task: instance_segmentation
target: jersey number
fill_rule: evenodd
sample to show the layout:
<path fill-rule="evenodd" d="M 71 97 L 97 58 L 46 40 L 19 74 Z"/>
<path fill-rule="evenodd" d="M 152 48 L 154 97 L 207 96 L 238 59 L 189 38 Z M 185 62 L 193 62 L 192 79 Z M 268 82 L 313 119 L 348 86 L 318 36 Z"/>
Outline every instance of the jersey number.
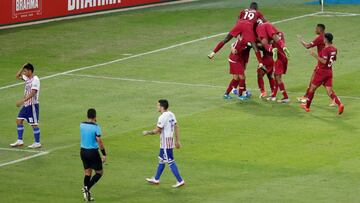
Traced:
<path fill-rule="evenodd" d="M 255 14 L 251 12 L 246 11 L 245 13 L 244 20 L 249 19 L 247 20 L 252 20 L 255 16 Z"/>
<path fill-rule="evenodd" d="M 331 65 L 333 65 L 335 56 L 331 56 L 329 60 L 328 66 L 329 68 L 333 66 Z"/>

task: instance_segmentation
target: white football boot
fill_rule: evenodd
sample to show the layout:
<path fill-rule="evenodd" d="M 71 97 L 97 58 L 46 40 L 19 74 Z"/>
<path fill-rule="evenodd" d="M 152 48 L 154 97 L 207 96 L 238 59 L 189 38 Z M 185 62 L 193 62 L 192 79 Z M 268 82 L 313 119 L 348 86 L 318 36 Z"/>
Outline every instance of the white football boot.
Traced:
<path fill-rule="evenodd" d="M 23 140 L 18 140 L 14 143 L 11 143 L 10 146 L 13 147 L 19 147 L 24 145 L 24 144 Z"/>
<path fill-rule="evenodd" d="M 284 98 L 276 101 L 279 103 L 289 103 L 290 101 L 290 99 L 288 98 L 284 99 L 286 98 Z"/>
<path fill-rule="evenodd" d="M 28 146 L 28 148 L 34 149 L 39 148 L 41 148 L 41 144 L 36 142 L 32 143 L 34 144 Z"/>
<path fill-rule="evenodd" d="M 185 185 L 185 181 L 183 179 L 181 182 L 177 182 L 176 184 L 171 187 L 175 188 L 178 188 Z"/>
<path fill-rule="evenodd" d="M 274 102 L 278 99 L 275 97 L 271 97 L 271 96 L 265 99 L 268 101 L 270 101 Z"/>
<path fill-rule="evenodd" d="M 150 178 L 146 178 L 146 181 L 151 184 L 156 184 L 156 185 L 160 183 L 160 181 L 155 179 L 154 177 Z"/>

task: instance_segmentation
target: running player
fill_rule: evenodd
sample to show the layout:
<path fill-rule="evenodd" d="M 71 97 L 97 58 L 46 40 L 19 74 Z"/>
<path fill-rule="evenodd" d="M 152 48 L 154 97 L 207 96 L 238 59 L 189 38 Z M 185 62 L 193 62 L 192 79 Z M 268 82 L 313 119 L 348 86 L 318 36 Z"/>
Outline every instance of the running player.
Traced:
<path fill-rule="evenodd" d="M 316 89 L 321 85 L 325 86 L 328 95 L 331 99 L 335 101 L 338 106 L 338 115 L 342 114 L 344 110 L 344 106 L 336 95 L 332 87 L 333 73 L 332 71 L 333 65 L 337 58 L 337 49 L 332 45 L 333 39 L 333 35 L 330 33 L 325 33 L 324 38 L 325 47 L 322 51 L 320 55 L 318 55 L 312 50 L 311 55 L 319 61 L 308 93 L 307 104 L 301 104 L 301 108 L 305 109 L 306 112 L 310 112 L 310 106 L 312 102 Z"/>
<path fill-rule="evenodd" d="M 315 33 L 317 36 L 313 41 L 309 43 L 305 42 L 303 37 L 299 35 L 298 36 L 300 43 L 307 49 L 309 49 L 315 47 L 317 48 L 318 55 L 320 56 L 322 51 L 325 46 L 324 42 L 325 26 L 324 24 L 317 24 L 317 26 L 315 28 Z M 314 77 L 316 69 L 314 69 L 309 85 L 304 96 L 300 97 L 297 98 L 298 102 L 302 103 L 306 103 L 307 102 L 308 94 L 309 88 L 310 90 L 311 82 Z M 334 107 L 332 106 L 337 106 L 333 99 L 329 106 Z"/>
<path fill-rule="evenodd" d="M 254 26 L 258 19 L 263 19 L 263 17 L 261 13 L 256 10 L 258 10 L 258 6 L 256 2 L 252 2 L 250 6 L 250 9 L 246 9 L 240 13 L 239 19 L 236 24 L 228 34 L 225 38 L 224 40 L 220 41 L 214 49 L 213 52 L 208 55 L 209 59 L 213 59 L 213 58 L 218 51 L 228 42 L 233 38 L 238 37 L 236 36 L 241 35 L 243 40 L 245 44 L 250 43 L 254 50 L 258 61 L 259 62 L 259 66 L 262 66 L 261 55 L 259 51 L 256 46 L 255 42 L 256 38 L 254 30 Z"/>
<path fill-rule="evenodd" d="M 103 174 L 103 163 L 106 159 L 106 154 L 103 142 L 101 138 L 101 128 L 97 125 L 96 110 L 94 109 L 89 109 L 87 112 L 88 121 L 80 123 L 81 143 L 81 148 L 80 153 L 81 159 L 83 163 L 84 169 L 84 186 L 82 190 L 85 201 L 95 201 L 91 194 L 90 190 L 99 180 Z M 93 169 L 95 171 L 95 175 L 91 177 Z M 102 154 L 102 157 L 100 157 L 99 150 L 99 146 Z"/>
<path fill-rule="evenodd" d="M 179 126 L 176 119 L 174 114 L 168 110 L 169 104 L 167 100 L 158 100 L 157 109 L 161 114 L 158 120 L 157 125 L 155 129 L 150 131 L 143 131 L 143 136 L 150 135 L 160 134 L 160 152 L 158 158 L 159 158 L 159 162 L 157 170 L 155 177 L 150 178 L 146 178 L 146 181 L 152 184 L 156 184 L 156 185 L 160 183 L 160 177 L 165 167 L 165 164 L 168 163 L 171 170 L 177 180 L 176 184 L 171 187 L 176 188 L 185 185 L 185 182 L 180 175 L 179 171 L 175 162 L 173 154 L 173 149 L 175 146 L 178 150 L 181 146 L 180 141 Z M 175 133 L 175 139 L 173 138 Z"/>
<path fill-rule="evenodd" d="M 259 24 L 256 29 L 256 32 L 260 40 L 262 45 L 267 52 L 272 52 L 273 56 L 274 64 L 274 71 L 275 81 L 274 90 L 269 98 L 266 98 L 270 101 L 276 101 L 277 97 L 276 99 L 278 88 L 282 92 L 283 98 L 277 101 L 280 103 L 286 103 L 291 102 L 289 98 L 286 91 L 284 81 L 283 83 L 282 75 L 286 74 L 287 70 L 288 62 L 288 57 L 289 53 L 286 47 L 285 42 L 284 34 L 282 32 L 278 31 L 276 27 L 269 22 L 262 23 L 264 22 L 259 21 Z"/>
<path fill-rule="evenodd" d="M 23 136 L 24 128 L 23 121 L 26 119 L 28 123 L 32 126 L 34 135 L 35 142 L 31 145 L 27 147 L 32 148 L 41 148 L 40 140 L 39 117 L 39 101 L 40 85 L 40 81 L 38 77 L 34 73 L 34 69 L 33 64 L 27 63 L 16 73 L 16 78 L 25 81 L 25 86 L 24 97 L 16 103 L 16 107 L 22 107 L 19 113 L 16 121 L 18 138 L 15 143 L 10 144 L 11 147 L 16 147 L 23 146 L 24 142 L 23 141 Z"/>
<path fill-rule="evenodd" d="M 232 74 L 233 78 L 230 82 L 230 83 L 224 95 L 224 99 L 231 99 L 230 92 L 234 89 L 234 93 L 238 95 L 240 100 L 246 100 L 248 97 L 242 94 L 246 91 L 245 74 L 246 66 L 248 62 L 251 47 L 248 47 L 246 43 L 245 45 L 242 40 L 241 36 L 238 36 L 237 41 L 231 45 L 231 52 L 228 59 L 230 67 L 230 74 Z M 238 85 L 239 89 L 237 90 Z"/>

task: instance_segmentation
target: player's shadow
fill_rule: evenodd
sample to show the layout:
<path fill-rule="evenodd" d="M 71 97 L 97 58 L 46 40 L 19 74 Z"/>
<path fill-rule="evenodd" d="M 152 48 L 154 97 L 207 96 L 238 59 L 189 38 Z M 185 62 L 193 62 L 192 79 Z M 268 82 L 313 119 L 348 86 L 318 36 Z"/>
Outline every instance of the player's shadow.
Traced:
<path fill-rule="evenodd" d="M 331 107 L 320 105 L 312 105 L 313 108 L 319 110 L 325 111 L 329 113 L 328 114 L 319 116 L 319 115 L 312 113 L 314 114 L 310 114 L 311 117 L 321 121 L 325 123 L 329 123 L 334 126 L 338 126 L 351 132 L 351 131 L 356 130 L 359 128 L 346 122 L 344 122 L 347 118 L 346 119 L 347 115 L 346 114 L 342 115 L 337 115 L 337 107 Z"/>
<path fill-rule="evenodd" d="M 289 117 L 300 117 L 303 110 L 299 107 L 293 103 L 285 104 L 278 103 L 274 102 L 270 102 L 265 100 L 254 98 L 256 99 L 252 99 L 244 101 L 236 101 L 236 106 L 240 108 L 242 112 L 250 114 L 261 117 L 282 117 L 280 118 Z"/>

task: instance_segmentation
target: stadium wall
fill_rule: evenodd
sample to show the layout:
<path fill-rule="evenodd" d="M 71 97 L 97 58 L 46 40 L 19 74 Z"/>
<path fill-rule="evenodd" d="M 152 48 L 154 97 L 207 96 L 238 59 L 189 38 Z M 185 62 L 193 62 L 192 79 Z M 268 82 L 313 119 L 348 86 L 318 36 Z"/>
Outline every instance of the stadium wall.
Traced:
<path fill-rule="evenodd" d="M 155 3 L 159 3 L 174 0 L 0 0 L 0 26 L 20 23 L 39 20 L 74 15 L 93 12 L 136 6 Z"/>

